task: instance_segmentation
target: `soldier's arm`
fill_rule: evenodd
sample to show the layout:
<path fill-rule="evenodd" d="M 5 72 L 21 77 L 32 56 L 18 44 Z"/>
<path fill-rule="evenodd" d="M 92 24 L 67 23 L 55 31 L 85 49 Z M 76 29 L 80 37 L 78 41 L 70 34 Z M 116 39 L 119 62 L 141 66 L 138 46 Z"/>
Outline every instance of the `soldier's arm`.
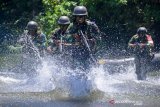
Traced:
<path fill-rule="evenodd" d="M 99 40 L 101 40 L 101 35 L 100 31 L 98 27 L 95 23 L 92 22 L 91 26 L 92 28 L 92 30 L 91 34 L 92 32 L 91 36 L 92 35 L 94 39 Z"/>
<path fill-rule="evenodd" d="M 99 29 L 97 25 L 93 22 L 92 21 L 91 28 L 92 26 L 91 32 L 91 36 L 92 36 L 91 40 L 96 42 L 96 43 L 101 42 L 101 34 Z M 94 40 L 92 40 L 92 39 L 93 39 Z"/>
<path fill-rule="evenodd" d="M 44 49 L 46 48 L 47 38 L 46 40 L 46 35 L 42 33 L 41 36 L 40 47 Z"/>
<path fill-rule="evenodd" d="M 135 39 L 135 35 L 132 37 L 131 38 L 128 43 L 128 47 L 131 48 L 135 47 L 136 46 Z"/>
<path fill-rule="evenodd" d="M 59 32 L 60 34 L 58 27 L 57 30 L 56 28 L 52 34 L 52 40 L 55 47 L 57 44 L 57 47 L 60 42 L 60 37 L 58 36 L 60 36 Z"/>
<path fill-rule="evenodd" d="M 40 55 L 43 56 L 45 55 L 45 51 L 47 47 L 46 48 L 47 42 L 46 35 L 42 33 L 40 35 L 40 40 L 38 48 L 39 48 Z"/>
<path fill-rule="evenodd" d="M 47 52 L 51 54 L 54 46 L 53 37 L 54 39 L 53 35 L 54 37 L 54 32 L 52 32 L 50 38 L 49 40 L 48 38 L 47 44 L 48 42 Z"/>
<path fill-rule="evenodd" d="M 154 43 L 152 38 L 149 34 L 147 38 L 148 38 L 148 40 L 147 45 L 151 47 L 154 47 Z"/>
<path fill-rule="evenodd" d="M 47 52 L 51 53 L 52 51 L 53 40 L 51 39 L 49 39 L 48 42 Z"/>
<path fill-rule="evenodd" d="M 139 44 L 141 48 L 153 48 L 154 47 L 154 43 L 152 37 L 149 35 L 145 36 L 147 37 L 147 42 L 145 43 L 141 43 Z"/>
<path fill-rule="evenodd" d="M 99 29 L 97 25 L 93 22 L 92 22 L 91 26 L 92 30 L 91 28 L 91 34 L 92 38 L 89 38 L 88 42 L 89 42 L 92 52 L 95 53 L 97 52 L 100 46 L 101 42 L 101 34 Z"/>
<path fill-rule="evenodd" d="M 76 41 L 80 39 L 78 35 L 77 29 L 75 25 L 72 23 L 68 26 L 68 32 L 71 36 L 70 39 L 71 37 L 71 42 L 72 46 L 75 46 L 80 44 Z"/>

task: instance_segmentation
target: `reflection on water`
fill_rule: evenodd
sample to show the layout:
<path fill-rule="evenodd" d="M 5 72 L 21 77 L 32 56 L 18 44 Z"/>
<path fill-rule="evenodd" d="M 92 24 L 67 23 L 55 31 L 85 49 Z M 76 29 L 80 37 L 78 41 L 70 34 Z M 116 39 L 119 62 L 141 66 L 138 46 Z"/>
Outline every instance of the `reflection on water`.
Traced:
<path fill-rule="evenodd" d="M 151 106 L 158 107 L 160 99 L 160 80 L 159 76 L 155 78 L 154 76 L 149 76 L 146 81 L 137 81 L 136 76 L 134 72 L 135 68 L 134 63 L 132 62 L 125 64 L 116 65 L 113 70 L 118 71 L 111 74 L 108 71 L 114 66 L 108 66 L 111 68 L 103 68 L 103 66 L 96 68 L 93 67 L 90 73 L 81 75 L 81 71 L 74 71 L 70 69 L 61 68 L 57 65 L 55 60 L 50 58 L 46 59 L 38 68 L 35 75 L 31 77 L 27 75 L 28 74 L 23 72 L 21 73 L 5 71 L 1 72 L 0 79 L 0 106 L 6 106 L 11 107 L 9 106 L 28 107 L 54 107 L 52 106 L 59 107 L 99 107 L 116 106 L 120 107 L 129 106 L 141 105 L 146 106 L 146 105 Z"/>

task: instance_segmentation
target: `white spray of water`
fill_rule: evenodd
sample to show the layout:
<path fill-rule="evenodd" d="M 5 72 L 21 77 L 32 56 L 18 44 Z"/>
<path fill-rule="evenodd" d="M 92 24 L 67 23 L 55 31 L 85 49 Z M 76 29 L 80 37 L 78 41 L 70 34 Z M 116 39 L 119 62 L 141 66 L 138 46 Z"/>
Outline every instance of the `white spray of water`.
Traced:
<path fill-rule="evenodd" d="M 3 81 L 3 83 L 8 85 L 13 84 L 17 84 L 27 82 L 25 80 L 23 81 L 19 79 L 15 78 L 9 77 L 0 76 L 0 80 L 2 84 Z"/>
<path fill-rule="evenodd" d="M 132 65 L 127 67 L 127 68 L 125 69 L 129 71 L 122 73 L 116 73 L 112 75 L 109 75 L 108 71 L 104 71 L 103 67 L 101 66 L 97 68 L 95 68 L 93 67 L 90 73 L 86 75 L 87 74 L 81 74 L 82 71 L 75 71 L 70 69 L 62 68 L 60 69 L 58 65 L 55 64 L 55 60 L 49 59 L 48 58 L 45 62 L 43 59 L 41 66 L 37 69 L 37 76 L 33 78 L 29 78 L 27 83 L 19 87 L 16 87 L 16 90 L 19 91 L 29 91 L 33 92 L 33 91 L 37 92 L 48 91 L 53 90 L 56 86 L 56 88 L 60 88 L 66 91 L 67 91 L 74 96 L 87 95 L 87 92 L 90 90 L 100 90 L 106 92 L 112 92 L 117 90 L 112 87 L 113 84 L 124 83 L 125 81 L 126 80 L 133 79 L 135 78 L 134 73 L 134 67 L 132 67 Z"/>
<path fill-rule="evenodd" d="M 129 63 L 127 66 L 123 66 L 123 65 L 120 67 L 124 68 L 126 68 L 122 70 L 126 70 L 120 73 L 109 74 L 107 70 L 109 69 L 105 69 L 105 71 L 102 66 L 98 68 L 94 68 L 91 73 L 90 76 L 94 82 L 94 86 L 96 86 L 97 90 L 100 90 L 104 92 L 109 92 L 111 93 L 118 92 L 118 89 L 114 88 L 113 85 L 116 84 L 121 84 L 127 82 L 125 81 L 133 80 L 131 81 L 136 80 L 136 76 L 134 72 L 135 72 L 135 67 L 133 63 Z"/>
<path fill-rule="evenodd" d="M 34 91 L 38 92 L 49 91 L 54 89 L 55 87 L 53 83 L 52 73 L 51 68 L 46 61 L 43 61 L 42 63 L 42 67 L 39 67 L 39 69 L 37 69 L 37 73 L 38 73 L 36 77 L 34 79 L 35 83 L 32 87 Z"/>
<path fill-rule="evenodd" d="M 83 71 L 76 70 L 76 71 L 70 69 L 65 67 L 62 67 L 56 64 L 56 62 L 53 58 L 49 58 L 47 59 L 42 61 L 42 63 L 38 68 L 36 73 L 37 73 L 35 77 L 30 77 L 22 79 L 15 78 L 10 76 L 4 77 L 0 77 L 1 79 L 0 80 L 6 83 L 7 84 L 12 84 L 10 90 L 8 91 L 15 92 L 13 91 L 20 92 L 42 92 L 58 90 L 63 90 L 61 94 L 63 94 L 63 91 L 69 94 L 72 98 L 85 96 L 89 95 L 89 93 L 95 90 L 96 91 L 98 90 L 107 93 L 119 93 L 120 91 L 119 87 L 114 87 L 114 85 L 119 84 L 124 84 L 129 81 L 131 81 L 137 83 L 135 72 L 135 66 L 133 62 L 126 65 L 119 65 L 122 69 L 117 73 L 109 74 L 108 69 L 104 69 L 102 65 L 98 67 L 93 67 L 90 72 L 89 74 L 82 73 Z"/>

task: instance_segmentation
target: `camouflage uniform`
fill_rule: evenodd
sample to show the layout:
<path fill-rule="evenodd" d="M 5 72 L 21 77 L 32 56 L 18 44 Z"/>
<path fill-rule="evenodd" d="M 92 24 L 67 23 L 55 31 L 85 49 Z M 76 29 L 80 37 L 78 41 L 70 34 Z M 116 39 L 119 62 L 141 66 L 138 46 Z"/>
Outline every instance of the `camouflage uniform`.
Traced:
<path fill-rule="evenodd" d="M 130 46 L 129 47 L 131 51 L 135 56 L 136 71 L 137 77 L 138 80 L 142 80 L 146 79 L 146 74 L 148 70 L 148 65 L 152 59 L 153 57 L 152 51 L 153 45 L 153 41 L 151 36 L 146 34 L 144 37 L 141 37 L 137 34 L 135 35 L 130 39 L 129 44 L 133 44 L 135 45 L 134 47 Z M 140 47 L 142 46 L 138 46 L 138 44 L 144 44 L 144 46 Z"/>
<path fill-rule="evenodd" d="M 55 30 L 53 34 L 52 39 L 51 39 L 49 44 L 51 47 L 53 52 L 53 56 L 55 56 L 56 61 L 58 65 L 60 65 L 67 66 L 71 64 L 70 61 L 71 63 L 71 56 L 72 46 L 73 38 L 69 33 L 67 29 L 63 34 L 60 28 L 59 28 Z"/>
<path fill-rule="evenodd" d="M 30 77 L 33 73 L 34 72 L 35 72 L 40 61 L 40 56 L 44 55 L 44 51 L 46 47 L 46 36 L 42 33 L 38 34 L 38 32 L 34 37 L 33 39 L 29 34 L 28 36 L 28 31 L 25 31 L 24 33 L 18 41 L 18 43 L 22 45 L 22 55 L 21 68 L 19 69 L 22 73 L 23 72 L 29 73 Z"/>
<path fill-rule="evenodd" d="M 71 35 L 70 35 L 68 31 L 67 31 L 63 33 L 60 32 L 62 32 L 60 28 L 59 28 L 57 29 L 56 29 L 52 35 L 53 35 L 51 40 L 49 44 L 49 46 L 50 44 L 53 50 L 53 53 L 60 53 L 60 48 L 59 50 L 60 46 L 61 45 L 62 45 L 62 49 L 63 53 L 67 52 L 67 48 L 70 48 L 65 45 L 70 44 L 71 46 L 73 39 Z M 62 38 L 62 42 L 61 40 L 62 43 L 60 43 L 61 37 Z"/>
<path fill-rule="evenodd" d="M 32 55 L 32 57 L 34 53 L 35 55 L 35 50 L 39 51 L 36 53 L 40 53 L 40 55 L 43 55 L 44 53 L 44 51 L 46 47 L 46 43 L 47 39 L 46 41 L 46 35 L 42 33 L 37 33 L 32 37 L 29 35 L 28 35 L 27 31 L 25 31 L 21 38 L 20 38 L 18 42 L 23 46 L 22 51 L 23 53 Z"/>
<path fill-rule="evenodd" d="M 46 44 L 47 38 L 46 40 L 46 35 L 42 33 L 38 34 L 34 35 L 36 36 L 32 36 L 34 37 L 32 41 L 33 41 L 34 45 L 39 49 L 40 53 L 41 51 L 46 49 Z"/>
<path fill-rule="evenodd" d="M 75 23 L 72 23 L 69 28 L 69 30 L 72 35 L 74 39 L 73 41 L 74 47 L 72 52 L 72 56 L 74 60 L 74 65 L 75 63 L 74 67 L 76 68 L 77 66 L 81 66 L 83 70 L 84 69 L 85 70 L 89 68 L 90 63 L 89 58 L 90 60 L 90 53 L 84 42 L 81 33 L 80 35 L 80 31 L 82 31 L 85 37 L 86 38 L 91 50 L 91 52 L 95 52 L 96 47 L 96 43 L 97 41 L 100 37 L 100 32 L 96 24 L 95 23 L 88 20 L 86 21 L 85 22 L 85 23 L 79 25 Z"/>

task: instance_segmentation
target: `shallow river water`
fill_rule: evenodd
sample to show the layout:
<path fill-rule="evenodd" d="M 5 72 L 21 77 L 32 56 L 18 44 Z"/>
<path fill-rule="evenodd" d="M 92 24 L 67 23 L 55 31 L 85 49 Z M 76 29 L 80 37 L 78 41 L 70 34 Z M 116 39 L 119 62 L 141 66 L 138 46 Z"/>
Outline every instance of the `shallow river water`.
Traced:
<path fill-rule="evenodd" d="M 93 67 L 91 71 L 87 74 L 84 74 L 79 71 L 74 71 L 64 68 L 59 69 L 57 65 L 46 60 L 42 62 L 42 64 L 38 67 L 34 76 L 26 75 L 29 73 L 19 72 L 12 72 L 5 68 L 1 68 L 0 77 L 0 107 L 130 107 L 134 106 L 155 107 L 160 107 L 160 81 L 159 72 L 155 71 L 147 74 L 147 80 L 139 81 L 136 78 L 135 71 L 135 67 L 133 61 L 124 64 L 120 64 L 115 66 L 112 65 L 111 67 L 115 67 L 114 69 L 115 73 L 109 75 L 107 66 L 103 65 L 96 68 Z"/>

